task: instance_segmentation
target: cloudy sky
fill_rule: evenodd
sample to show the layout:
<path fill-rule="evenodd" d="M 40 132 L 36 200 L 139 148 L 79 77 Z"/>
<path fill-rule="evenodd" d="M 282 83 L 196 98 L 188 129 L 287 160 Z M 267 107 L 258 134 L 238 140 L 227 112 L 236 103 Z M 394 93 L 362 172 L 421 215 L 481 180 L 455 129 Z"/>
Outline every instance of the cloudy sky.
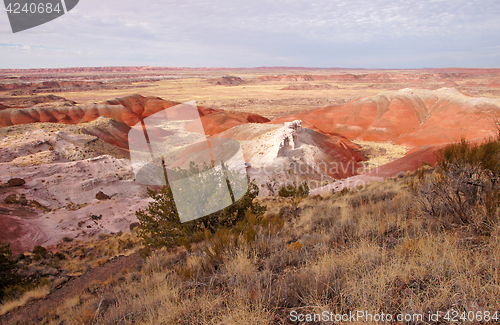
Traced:
<path fill-rule="evenodd" d="M 226 0 L 80 0 L 79 4 L 68 14 L 38 27 L 13 34 L 4 7 L 0 13 L 0 68 L 37 68 L 91 66 L 147 66 L 214 67 L 298 66 L 313 67 L 376 68 L 491 67 L 500 67 L 500 0 L 318 0 Z"/>

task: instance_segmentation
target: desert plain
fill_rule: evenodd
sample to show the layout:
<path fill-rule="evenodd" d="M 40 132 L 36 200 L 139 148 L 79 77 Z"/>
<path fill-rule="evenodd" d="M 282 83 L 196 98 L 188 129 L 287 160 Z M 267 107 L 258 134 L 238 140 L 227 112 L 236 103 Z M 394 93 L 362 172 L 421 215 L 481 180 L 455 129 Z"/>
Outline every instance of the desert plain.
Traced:
<path fill-rule="evenodd" d="M 0 241 L 8 243 L 15 254 L 32 250 L 37 245 L 52 247 L 63 242 L 85 241 L 129 231 L 137 222 L 136 211 L 147 207 L 151 200 L 147 194 L 148 185 L 137 181 L 131 160 L 129 131 L 149 116 L 182 103 L 195 101 L 207 139 L 230 138 L 240 142 L 248 176 L 259 185 L 259 198 L 264 202 L 274 202 L 282 185 L 288 182 L 308 182 L 311 196 L 331 195 L 347 188 L 359 188 L 373 182 L 399 178 L 414 172 L 423 166 L 434 166 L 440 149 L 464 139 L 477 143 L 493 137 L 498 133 L 498 118 L 500 111 L 500 69 L 471 69 L 463 68 L 399 70 L 331 69 L 282 67 L 244 68 L 238 69 L 208 68 L 109 67 L 53 69 L 0 70 Z"/>

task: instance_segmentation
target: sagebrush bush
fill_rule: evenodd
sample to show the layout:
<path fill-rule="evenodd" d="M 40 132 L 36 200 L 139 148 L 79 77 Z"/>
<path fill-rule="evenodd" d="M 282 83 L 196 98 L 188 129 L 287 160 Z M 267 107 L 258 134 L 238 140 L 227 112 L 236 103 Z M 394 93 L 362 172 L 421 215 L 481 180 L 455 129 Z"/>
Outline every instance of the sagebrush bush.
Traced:
<path fill-rule="evenodd" d="M 303 198 L 308 196 L 309 194 L 309 187 L 307 182 L 302 182 L 304 183 L 296 184 L 285 184 L 280 187 L 278 194 L 281 197 L 290 197 Z"/>
<path fill-rule="evenodd" d="M 437 223 L 446 228 L 455 227 L 462 227 L 480 235 L 490 235 L 499 220 L 500 186 L 500 139 L 493 139 L 480 144 L 471 144 L 464 140 L 459 143 L 450 145 L 440 151 L 435 171 L 429 175 L 419 175 L 420 179 L 412 184 L 416 192 L 416 198 L 420 203 L 423 211 Z"/>

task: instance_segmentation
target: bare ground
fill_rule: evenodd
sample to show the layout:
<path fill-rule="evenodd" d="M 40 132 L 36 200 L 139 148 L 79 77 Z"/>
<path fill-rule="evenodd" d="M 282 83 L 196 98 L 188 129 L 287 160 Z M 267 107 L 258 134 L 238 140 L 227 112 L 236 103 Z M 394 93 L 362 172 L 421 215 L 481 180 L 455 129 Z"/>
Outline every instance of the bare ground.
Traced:
<path fill-rule="evenodd" d="M 134 270 L 139 271 L 142 266 L 143 260 L 137 252 L 129 256 L 119 256 L 113 259 L 101 266 L 91 269 L 86 273 L 78 277 L 74 277 L 57 289 L 53 291 L 43 299 L 31 302 L 9 313 L 0 317 L 0 323 L 5 324 L 30 324 L 39 323 L 41 319 L 50 315 L 52 310 L 60 306 L 68 299 L 79 294 L 84 290 L 88 290 L 90 285 L 95 282 L 102 283 L 113 278 L 121 273 L 126 273 Z"/>

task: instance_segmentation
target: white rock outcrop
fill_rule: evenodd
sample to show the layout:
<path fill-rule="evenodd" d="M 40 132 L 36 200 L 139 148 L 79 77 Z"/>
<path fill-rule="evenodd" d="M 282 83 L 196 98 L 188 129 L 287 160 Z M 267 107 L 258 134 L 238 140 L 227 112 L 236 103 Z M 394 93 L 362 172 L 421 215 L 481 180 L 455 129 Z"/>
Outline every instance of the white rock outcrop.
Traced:
<path fill-rule="evenodd" d="M 300 146 L 299 135 L 302 131 L 302 120 L 296 120 L 292 122 L 285 122 L 281 133 L 276 138 L 277 153 L 277 157 L 282 157 L 286 156 L 290 150 L 294 150 Z"/>

